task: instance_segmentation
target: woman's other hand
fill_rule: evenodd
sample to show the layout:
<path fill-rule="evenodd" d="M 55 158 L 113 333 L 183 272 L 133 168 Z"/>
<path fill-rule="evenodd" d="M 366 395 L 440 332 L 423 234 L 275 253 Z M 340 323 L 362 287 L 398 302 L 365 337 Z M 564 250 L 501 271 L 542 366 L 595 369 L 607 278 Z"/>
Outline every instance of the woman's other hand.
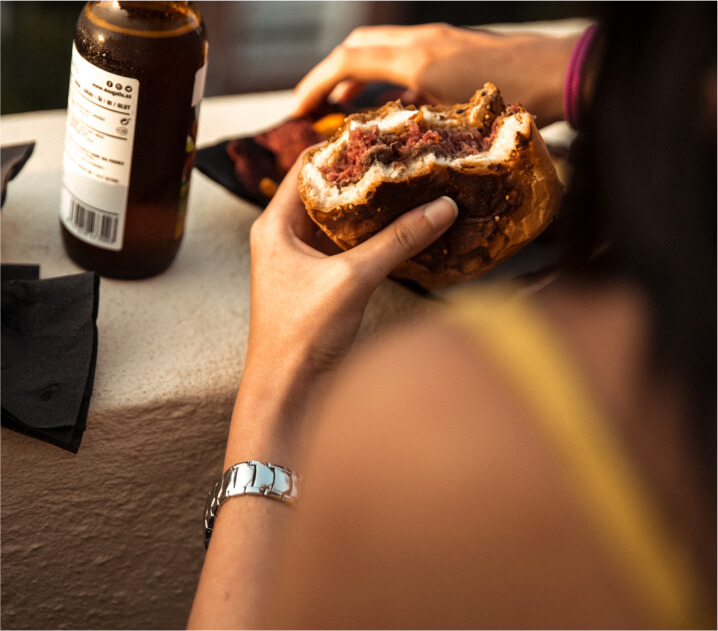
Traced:
<path fill-rule="evenodd" d="M 402 85 L 415 92 L 418 97 L 429 102 L 457 103 L 465 102 L 487 81 L 493 82 L 501 91 L 507 104 L 519 101 L 536 116 L 540 125 L 546 125 L 563 117 L 562 100 L 563 86 L 571 52 L 580 34 L 564 36 L 551 36 L 534 33 L 499 34 L 485 30 L 455 27 L 445 24 L 427 24 L 416 26 L 382 26 L 357 28 L 338 46 L 300 81 L 295 90 L 295 114 L 302 115 L 308 113 L 331 94 L 335 100 L 344 101 L 356 94 L 367 81 L 384 81 Z"/>

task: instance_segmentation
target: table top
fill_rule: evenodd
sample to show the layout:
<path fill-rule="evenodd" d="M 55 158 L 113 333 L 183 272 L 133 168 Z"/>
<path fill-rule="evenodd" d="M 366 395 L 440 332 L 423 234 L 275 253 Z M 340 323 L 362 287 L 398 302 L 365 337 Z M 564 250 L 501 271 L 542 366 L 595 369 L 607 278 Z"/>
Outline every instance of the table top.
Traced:
<path fill-rule="evenodd" d="M 102 278 L 98 314 L 98 356 L 94 390 L 88 418 L 88 431 L 93 431 L 93 417 L 123 410 L 161 408 L 168 403 L 198 402 L 213 396 L 233 398 L 240 379 L 246 351 L 249 307 L 249 228 L 261 209 L 237 197 L 195 169 L 192 175 L 184 240 L 172 266 L 159 276 L 139 281 L 124 281 Z M 8 184 L 6 202 L 1 215 L 1 262 L 41 265 L 41 279 L 83 272 L 64 252 L 59 225 L 59 206 L 66 111 L 58 110 L 0 116 L 0 138 L 3 146 L 35 141 L 34 153 L 18 176 Z M 207 98 L 201 103 L 197 144 L 200 149 L 226 139 L 255 134 L 284 120 L 290 112 L 291 91 L 274 92 Z M 399 284 L 385 280 L 372 297 L 357 338 L 361 339 L 398 316 L 423 310 L 427 301 Z M 534 30 L 555 34 L 578 32 L 591 23 L 581 18 L 548 22 L 491 26 L 499 31 Z M 570 145 L 571 132 L 563 121 L 541 130 L 547 142 Z"/>

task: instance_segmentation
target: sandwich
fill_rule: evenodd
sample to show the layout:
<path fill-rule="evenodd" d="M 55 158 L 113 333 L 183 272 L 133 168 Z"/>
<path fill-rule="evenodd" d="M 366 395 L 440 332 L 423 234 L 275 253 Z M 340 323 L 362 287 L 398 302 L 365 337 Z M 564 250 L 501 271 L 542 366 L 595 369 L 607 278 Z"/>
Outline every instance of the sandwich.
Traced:
<path fill-rule="evenodd" d="M 373 111 L 351 114 L 327 142 L 307 151 L 299 178 L 299 193 L 310 217 L 342 250 L 352 248 L 382 229 L 404 212 L 444 195 L 451 197 L 459 207 L 459 215 L 452 227 L 430 246 L 394 270 L 392 277 L 413 281 L 427 289 L 440 289 L 466 279 L 479 277 L 535 239 L 551 223 L 561 202 L 562 189 L 553 161 L 531 115 L 519 104 L 506 107 L 498 89 L 488 82 L 467 103 L 450 106 L 403 106 L 400 101 L 390 102 Z"/>

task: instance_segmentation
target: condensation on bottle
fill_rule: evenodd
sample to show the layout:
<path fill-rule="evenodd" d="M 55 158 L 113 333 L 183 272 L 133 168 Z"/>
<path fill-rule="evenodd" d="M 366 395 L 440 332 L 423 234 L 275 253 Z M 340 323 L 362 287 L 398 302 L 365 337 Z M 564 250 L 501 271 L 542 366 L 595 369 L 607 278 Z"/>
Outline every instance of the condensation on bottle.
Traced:
<path fill-rule="evenodd" d="M 198 112 L 204 91 L 208 54 L 208 40 L 202 16 L 193 2 L 87 2 L 78 19 L 73 45 L 60 207 L 61 230 L 66 252 L 80 266 L 111 278 L 136 279 L 153 276 L 167 269 L 176 256 L 184 233 L 190 178 L 194 162 Z"/>

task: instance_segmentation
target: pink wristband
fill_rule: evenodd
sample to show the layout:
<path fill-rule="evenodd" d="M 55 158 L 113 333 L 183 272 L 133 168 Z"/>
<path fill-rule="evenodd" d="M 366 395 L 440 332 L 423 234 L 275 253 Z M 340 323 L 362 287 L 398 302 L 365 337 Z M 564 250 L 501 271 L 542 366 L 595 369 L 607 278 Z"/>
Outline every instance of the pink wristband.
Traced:
<path fill-rule="evenodd" d="M 571 127 L 578 128 L 578 120 L 580 113 L 580 102 L 582 79 L 583 72 L 588 53 L 598 28 L 596 24 L 586 29 L 582 34 L 575 46 L 570 57 L 568 69 L 564 86 L 563 101 L 564 117 Z"/>

